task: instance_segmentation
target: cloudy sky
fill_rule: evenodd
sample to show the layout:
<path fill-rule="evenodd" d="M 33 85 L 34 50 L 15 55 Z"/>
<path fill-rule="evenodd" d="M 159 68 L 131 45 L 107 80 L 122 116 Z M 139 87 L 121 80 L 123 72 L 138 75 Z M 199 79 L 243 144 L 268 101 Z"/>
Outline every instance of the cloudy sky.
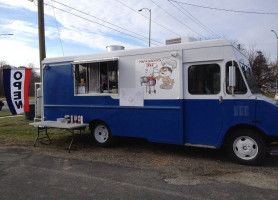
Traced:
<path fill-rule="evenodd" d="M 159 46 L 165 44 L 165 39 L 183 36 L 187 36 L 205 39 L 211 39 L 223 37 L 241 44 L 246 48 L 253 46 L 262 51 L 266 56 L 275 62 L 277 53 L 277 40 L 272 29 L 278 33 L 278 0 L 169 0 L 78 0 L 45 0 L 46 57 L 53 57 L 68 56 L 78 54 L 86 54 L 106 51 L 106 45 L 122 45 L 129 49 L 148 47 L 149 10 L 137 11 L 142 8 L 151 8 L 152 18 L 152 46 Z M 0 35 L 0 61 L 5 61 L 14 66 L 27 65 L 32 62 L 37 68 L 39 64 L 38 36 L 37 23 L 37 0 L 33 2 L 29 0 L 0 0 L 0 34 L 15 34 L 12 36 Z M 252 12 L 252 13 L 226 11 L 228 10 Z M 204 7 L 216 8 L 218 9 L 209 9 Z"/>

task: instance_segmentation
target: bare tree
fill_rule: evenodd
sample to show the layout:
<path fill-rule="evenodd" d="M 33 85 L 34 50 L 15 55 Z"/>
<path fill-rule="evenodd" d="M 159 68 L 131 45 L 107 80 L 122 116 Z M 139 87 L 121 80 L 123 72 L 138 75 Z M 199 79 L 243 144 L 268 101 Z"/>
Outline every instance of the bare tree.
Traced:
<path fill-rule="evenodd" d="M 266 55 L 255 46 L 257 45 L 250 45 L 247 49 L 242 46 L 235 41 L 233 44 L 241 51 L 246 55 L 252 68 L 253 73 L 258 85 L 262 92 L 274 92 L 276 85 L 276 80 L 278 77 L 278 66 L 270 62 L 270 60 L 268 56 L 264 56 Z"/>
<path fill-rule="evenodd" d="M 3 77 L 3 69 L 8 69 L 12 67 L 5 61 L 0 61 L 0 97 L 4 97 L 5 96 L 4 92 Z"/>
<path fill-rule="evenodd" d="M 265 57 L 265 55 L 261 52 L 263 51 L 256 50 L 255 46 L 251 46 L 246 52 L 251 66 L 252 66 L 252 70 L 257 82 L 260 89 L 264 92 L 273 92 L 276 79 L 277 75 L 277 68 L 271 65 L 269 59 Z"/>
<path fill-rule="evenodd" d="M 36 82 L 40 82 L 40 77 L 38 73 L 34 70 L 35 67 L 33 63 L 29 63 L 28 65 L 29 66 L 27 67 L 32 69 L 30 81 L 29 92 L 29 96 L 35 96 L 35 84 Z"/>

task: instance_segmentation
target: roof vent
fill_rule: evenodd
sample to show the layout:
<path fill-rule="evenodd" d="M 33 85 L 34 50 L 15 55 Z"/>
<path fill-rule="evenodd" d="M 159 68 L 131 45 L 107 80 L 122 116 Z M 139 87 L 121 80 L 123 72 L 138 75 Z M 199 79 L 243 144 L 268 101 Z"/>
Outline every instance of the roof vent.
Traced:
<path fill-rule="evenodd" d="M 124 46 L 114 45 L 109 45 L 111 46 L 106 46 L 106 48 L 108 52 L 113 51 L 123 50 L 126 48 Z"/>
<path fill-rule="evenodd" d="M 193 42 L 198 40 L 192 37 L 180 37 L 178 38 L 167 39 L 165 42 L 166 45 L 175 44 L 182 43 Z"/>

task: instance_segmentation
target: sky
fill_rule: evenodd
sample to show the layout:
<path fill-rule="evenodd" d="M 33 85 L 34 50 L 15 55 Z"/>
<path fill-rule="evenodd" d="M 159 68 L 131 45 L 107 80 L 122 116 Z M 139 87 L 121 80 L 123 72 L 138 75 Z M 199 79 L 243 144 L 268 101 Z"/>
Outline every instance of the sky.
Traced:
<path fill-rule="evenodd" d="M 181 37 L 193 37 L 204 40 L 209 39 L 225 38 L 231 41 L 235 41 L 245 48 L 255 48 L 262 51 L 266 57 L 275 62 L 277 58 L 277 38 L 271 30 L 278 32 L 278 0 L 272 0 L 183 0 L 78 0 L 44 0 L 46 54 L 46 58 L 105 52 L 108 45 L 123 45 L 125 49 L 148 48 L 149 22 L 149 9 L 151 9 L 151 46 L 160 46 L 165 44 L 165 39 Z M 32 1 L 28 0 L 0 0 L 0 59 L 15 67 L 26 66 L 32 63 L 35 67 L 39 67 L 38 24 L 37 19 L 37 0 Z M 233 12 L 235 11 L 244 11 L 256 13 Z M 216 8 L 218 9 L 209 9 L 204 7 Z M 140 8 L 147 8 L 139 12 Z M 271 14 L 258 14 L 260 13 L 273 13 Z M 14 34 L 11 36 L 1 34 Z"/>

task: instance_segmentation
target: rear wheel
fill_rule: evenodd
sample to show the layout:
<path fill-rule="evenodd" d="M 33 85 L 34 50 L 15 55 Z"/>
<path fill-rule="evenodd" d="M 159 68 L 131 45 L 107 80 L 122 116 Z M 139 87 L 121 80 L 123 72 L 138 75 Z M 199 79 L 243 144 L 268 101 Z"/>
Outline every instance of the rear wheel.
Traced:
<path fill-rule="evenodd" d="M 95 123 L 91 131 L 92 133 L 95 144 L 99 145 L 97 146 L 107 147 L 111 145 L 112 141 L 112 137 L 110 129 L 104 122 L 98 122 L 96 123 Z"/>
<path fill-rule="evenodd" d="M 258 134 L 255 131 L 246 129 L 236 131 L 232 136 L 231 135 L 228 139 L 227 151 L 232 160 L 240 164 L 249 165 L 257 165 L 261 163 L 265 157 L 266 151 L 266 144 L 264 139 Z"/>

